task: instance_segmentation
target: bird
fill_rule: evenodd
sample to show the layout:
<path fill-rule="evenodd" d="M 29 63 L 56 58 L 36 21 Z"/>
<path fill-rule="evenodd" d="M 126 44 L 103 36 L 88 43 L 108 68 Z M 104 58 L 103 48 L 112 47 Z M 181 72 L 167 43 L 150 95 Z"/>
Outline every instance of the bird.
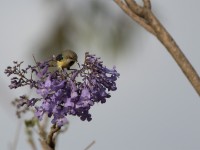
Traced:
<path fill-rule="evenodd" d="M 73 51 L 68 49 L 66 49 L 68 50 L 64 50 L 60 55 L 59 53 L 56 57 L 57 64 L 57 68 L 60 70 L 63 70 L 65 67 L 67 70 L 71 70 L 70 68 L 76 61 L 79 66 L 78 60 L 77 62 L 78 58 L 77 54 Z"/>

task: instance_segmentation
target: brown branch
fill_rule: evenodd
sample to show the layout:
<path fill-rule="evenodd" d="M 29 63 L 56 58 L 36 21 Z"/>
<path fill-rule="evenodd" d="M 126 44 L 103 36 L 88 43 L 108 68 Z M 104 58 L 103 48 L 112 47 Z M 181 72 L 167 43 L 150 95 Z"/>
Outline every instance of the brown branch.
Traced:
<path fill-rule="evenodd" d="M 55 135 L 60 129 L 60 127 L 58 127 L 55 125 L 54 124 L 51 128 L 51 130 L 47 138 L 47 143 L 49 146 L 50 147 L 54 150 L 55 148 Z"/>
<path fill-rule="evenodd" d="M 151 9 L 151 4 L 150 0 L 143 0 L 144 6 L 144 8 Z"/>
<path fill-rule="evenodd" d="M 54 134 L 55 132 L 54 127 L 56 126 L 51 127 L 51 130 L 47 138 L 47 134 L 46 130 L 48 123 L 48 118 L 46 114 L 44 117 L 44 119 L 43 123 L 42 123 L 37 120 L 37 125 L 39 132 L 40 139 L 39 140 L 41 144 L 42 148 L 42 150 L 54 150 L 55 148 L 55 143 L 53 137 L 54 139 Z"/>
<path fill-rule="evenodd" d="M 42 150 L 53 150 L 53 149 L 49 147 L 49 146 L 45 140 L 40 139 L 40 142 L 42 146 Z"/>
<path fill-rule="evenodd" d="M 142 15 L 142 11 L 143 11 L 142 7 L 137 4 L 134 0 L 125 0 L 125 1 L 127 5 L 131 10 L 132 11 L 137 15 L 141 16 Z"/>
<path fill-rule="evenodd" d="M 119 6 L 119 8 L 120 6 L 122 10 L 134 20 L 139 24 L 142 26 L 148 31 L 154 35 L 155 35 L 155 33 L 151 26 L 149 26 L 145 20 L 136 14 L 132 11 L 131 10 L 125 3 L 120 0 L 114 0 Z"/>
<path fill-rule="evenodd" d="M 58 137 L 57 136 L 61 134 L 66 132 L 67 131 L 69 127 L 69 123 L 68 123 L 64 126 L 63 127 L 63 128 L 58 131 L 56 135 L 55 133 L 54 139 L 56 140 Z"/>
<path fill-rule="evenodd" d="M 124 12 L 128 15 L 135 21 L 148 31 L 157 37 L 158 39 L 165 47 L 172 56 L 181 69 L 192 85 L 200 97 L 200 79 L 197 73 L 190 63 L 172 37 L 160 22 L 155 16 L 151 10 L 151 5 L 150 0 L 143 0 L 144 6 L 144 7 L 139 6 L 134 0 L 125 0 L 127 4 L 127 5 L 123 2 L 120 0 L 114 0 Z M 138 8 L 143 9 L 139 11 L 138 12 Z"/>
<path fill-rule="evenodd" d="M 29 136 L 28 141 L 28 142 L 30 145 L 32 149 L 33 150 L 37 150 L 35 142 L 33 136 Z"/>
<path fill-rule="evenodd" d="M 44 126 L 40 125 L 40 123 L 41 122 L 37 121 L 37 125 L 39 130 L 39 135 L 42 140 L 45 140 L 46 138 L 47 133 L 46 132 Z"/>

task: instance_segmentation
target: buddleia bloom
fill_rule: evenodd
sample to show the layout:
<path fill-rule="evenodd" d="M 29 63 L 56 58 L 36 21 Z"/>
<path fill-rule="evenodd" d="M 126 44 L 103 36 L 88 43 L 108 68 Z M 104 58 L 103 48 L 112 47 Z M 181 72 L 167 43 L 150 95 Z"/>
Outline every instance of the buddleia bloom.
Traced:
<path fill-rule="evenodd" d="M 59 70 L 57 69 L 53 71 L 50 68 L 52 67 L 51 63 L 55 61 L 55 57 L 43 62 L 38 62 L 33 66 L 30 65 L 24 69 L 20 69 L 23 62 L 14 62 L 14 67 L 9 67 L 4 70 L 8 77 L 12 75 L 11 82 L 9 86 L 12 90 L 24 86 L 29 86 L 29 88 L 34 88 L 39 96 L 39 98 L 29 98 L 23 95 L 16 101 L 18 110 L 23 107 L 33 108 L 38 119 L 42 121 L 44 114 L 47 114 L 53 124 L 61 127 L 68 122 L 67 117 L 69 115 L 77 116 L 83 121 L 91 121 L 92 117 L 89 111 L 92 106 L 96 103 L 105 103 L 107 99 L 111 97 L 109 92 L 117 90 L 116 81 L 120 75 L 116 70 L 115 66 L 111 69 L 107 68 L 99 58 L 86 52 L 85 55 L 85 60 L 79 69 L 67 70 L 68 69 Z"/>

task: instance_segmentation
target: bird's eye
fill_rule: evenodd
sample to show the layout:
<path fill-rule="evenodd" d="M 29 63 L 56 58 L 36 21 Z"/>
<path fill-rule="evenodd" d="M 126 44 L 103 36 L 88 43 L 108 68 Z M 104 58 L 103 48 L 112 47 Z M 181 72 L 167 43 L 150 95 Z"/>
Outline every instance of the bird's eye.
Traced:
<path fill-rule="evenodd" d="M 62 54 L 58 54 L 60 55 L 57 55 L 56 60 L 58 61 L 63 60 L 63 58 Z"/>

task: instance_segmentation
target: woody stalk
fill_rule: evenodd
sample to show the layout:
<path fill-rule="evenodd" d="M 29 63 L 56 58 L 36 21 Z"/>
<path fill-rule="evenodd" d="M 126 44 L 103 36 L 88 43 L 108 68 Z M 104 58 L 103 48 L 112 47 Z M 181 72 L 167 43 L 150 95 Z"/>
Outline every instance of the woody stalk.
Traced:
<path fill-rule="evenodd" d="M 114 0 L 117 5 L 129 16 L 140 25 L 145 29 L 156 37 L 163 45 L 171 55 L 187 78 L 190 82 L 191 84 L 198 94 L 200 97 L 200 79 L 197 73 L 189 61 L 179 47 L 175 41 L 169 33 L 154 14 L 151 9 L 151 1 L 149 0 L 143 0 L 143 6 L 141 6 L 134 0 L 127 0 L 121 1 L 123 0 Z"/>

